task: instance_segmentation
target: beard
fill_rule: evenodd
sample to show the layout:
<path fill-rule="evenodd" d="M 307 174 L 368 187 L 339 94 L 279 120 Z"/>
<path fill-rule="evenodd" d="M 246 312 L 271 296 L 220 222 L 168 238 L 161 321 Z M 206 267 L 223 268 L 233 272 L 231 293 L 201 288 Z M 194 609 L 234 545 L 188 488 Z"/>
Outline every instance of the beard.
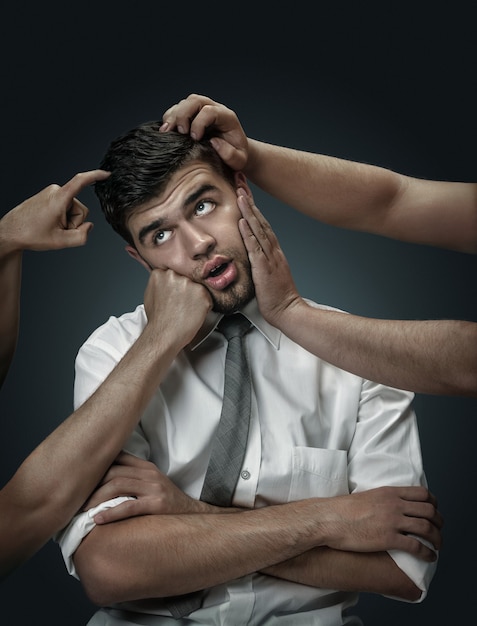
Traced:
<path fill-rule="evenodd" d="M 221 313 L 225 315 L 231 314 L 242 308 L 255 297 L 255 287 L 253 282 L 250 263 L 249 265 L 248 261 L 239 263 L 241 279 L 219 292 L 208 289 L 212 300 L 212 309 L 214 312 Z"/>

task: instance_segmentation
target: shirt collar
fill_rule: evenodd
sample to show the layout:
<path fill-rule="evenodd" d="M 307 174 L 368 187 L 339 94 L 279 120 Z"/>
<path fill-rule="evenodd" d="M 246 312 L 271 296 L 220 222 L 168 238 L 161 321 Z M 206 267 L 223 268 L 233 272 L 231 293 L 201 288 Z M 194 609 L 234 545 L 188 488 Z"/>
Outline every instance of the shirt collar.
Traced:
<path fill-rule="evenodd" d="M 255 298 L 239 311 L 243 314 L 272 345 L 278 350 L 280 345 L 281 331 L 267 322 L 260 313 L 257 301 Z M 215 329 L 222 318 L 224 314 L 213 312 L 208 312 L 204 323 L 190 344 L 191 351 L 195 349 L 207 339 Z"/>

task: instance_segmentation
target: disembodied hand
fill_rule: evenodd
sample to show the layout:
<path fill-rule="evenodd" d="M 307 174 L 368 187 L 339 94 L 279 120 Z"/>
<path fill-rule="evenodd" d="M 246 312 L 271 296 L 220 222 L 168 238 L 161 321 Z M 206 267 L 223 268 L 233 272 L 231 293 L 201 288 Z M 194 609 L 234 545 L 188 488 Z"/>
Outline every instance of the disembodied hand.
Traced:
<path fill-rule="evenodd" d="M 0 221 L 0 230 L 2 246 L 8 247 L 8 251 L 33 250 L 53 250 L 84 245 L 93 223 L 85 221 L 88 215 L 88 208 L 75 197 L 81 190 L 97 181 L 108 177 L 109 173 L 102 170 L 93 170 L 87 172 L 79 173 L 62 186 L 54 184 L 50 185 L 26 200 L 7 213 Z"/>
<path fill-rule="evenodd" d="M 295 285 L 288 262 L 269 223 L 261 213 L 254 203 L 253 198 L 247 194 L 245 190 L 241 188 L 237 190 L 238 198 L 237 202 L 243 218 L 239 223 L 239 228 L 250 260 L 257 301 L 263 317 L 274 326 L 281 328 L 281 319 L 287 310 L 292 308 L 296 303 L 302 302 Z"/>
<path fill-rule="evenodd" d="M 195 140 L 201 140 L 206 132 L 210 139 L 212 145 L 224 162 L 237 171 L 245 169 L 248 158 L 248 141 L 236 113 L 224 105 L 216 102 L 208 97 L 196 94 L 190 94 L 189 96 L 171 107 L 163 114 L 161 132 L 176 130 L 183 134 L 189 133 Z"/>

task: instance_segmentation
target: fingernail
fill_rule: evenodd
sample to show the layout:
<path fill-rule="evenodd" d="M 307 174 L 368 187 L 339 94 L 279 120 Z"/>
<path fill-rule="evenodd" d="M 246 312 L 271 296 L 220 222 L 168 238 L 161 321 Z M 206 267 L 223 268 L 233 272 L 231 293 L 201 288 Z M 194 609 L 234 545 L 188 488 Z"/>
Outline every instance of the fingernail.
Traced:
<path fill-rule="evenodd" d="M 169 124 L 168 122 L 164 122 L 160 127 L 159 131 L 160 130 L 162 132 L 167 131 L 169 128 Z"/>
<path fill-rule="evenodd" d="M 177 125 L 177 129 L 179 133 L 184 134 L 185 132 L 183 127 L 179 125 L 178 127 Z"/>

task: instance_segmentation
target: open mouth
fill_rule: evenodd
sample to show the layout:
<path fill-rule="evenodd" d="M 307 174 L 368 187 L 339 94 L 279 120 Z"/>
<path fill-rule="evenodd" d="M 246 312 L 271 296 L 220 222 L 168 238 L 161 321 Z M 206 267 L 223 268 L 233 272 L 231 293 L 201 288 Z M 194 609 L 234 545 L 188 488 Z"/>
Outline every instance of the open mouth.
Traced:
<path fill-rule="evenodd" d="M 228 264 L 226 263 L 222 263 L 211 270 L 208 277 L 210 278 L 214 278 L 222 274 L 225 270 Z"/>
<path fill-rule="evenodd" d="M 210 288 L 218 290 L 222 290 L 225 289 L 237 279 L 238 274 L 236 266 L 233 261 L 227 260 L 220 261 L 222 260 L 217 258 L 215 265 L 211 263 L 211 267 L 207 274 L 206 273 L 205 281 Z"/>

